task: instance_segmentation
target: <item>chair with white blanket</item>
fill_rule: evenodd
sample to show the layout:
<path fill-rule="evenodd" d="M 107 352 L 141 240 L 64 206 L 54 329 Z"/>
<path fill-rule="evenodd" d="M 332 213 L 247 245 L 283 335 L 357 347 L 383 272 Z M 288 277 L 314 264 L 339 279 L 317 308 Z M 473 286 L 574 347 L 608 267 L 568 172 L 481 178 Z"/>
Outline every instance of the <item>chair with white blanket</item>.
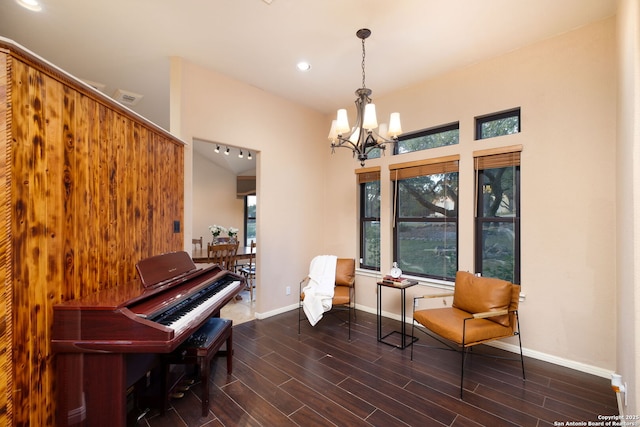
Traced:
<path fill-rule="evenodd" d="M 300 324 L 306 318 L 313 327 L 326 312 L 344 310 L 348 312 L 348 319 L 349 341 L 351 337 L 351 316 L 355 317 L 355 258 L 338 258 L 334 256 L 323 255 L 316 257 L 311 261 L 309 275 L 301 281 L 299 287 L 300 293 L 298 334 L 300 334 Z"/>

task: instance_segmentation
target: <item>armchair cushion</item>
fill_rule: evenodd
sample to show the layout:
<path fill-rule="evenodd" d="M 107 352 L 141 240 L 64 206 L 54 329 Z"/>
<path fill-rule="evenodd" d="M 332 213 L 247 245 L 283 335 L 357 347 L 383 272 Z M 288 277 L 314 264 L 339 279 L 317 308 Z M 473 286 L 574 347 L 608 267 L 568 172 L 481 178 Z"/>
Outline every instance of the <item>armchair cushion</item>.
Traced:
<path fill-rule="evenodd" d="M 514 335 L 511 327 L 504 326 L 488 319 L 478 319 L 468 320 L 465 329 L 463 329 L 464 319 L 470 317 L 468 312 L 452 307 L 421 310 L 414 312 L 414 320 L 418 322 L 428 329 L 440 336 L 461 345 L 463 344 L 463 330 L 465 334 L 464 339 L 465 348 L 488 340 Z"/>
<path fill-rule="evenodd" d="M 457 271 L 454 293 L 454 298 L 452 306 L 458 309 L 472 314 L 493 311 L 508 310 L 512 301 L 512 285 L 510 282 L 494 278 L 478 277 L 471 273 L 462 271 Z M 487 318 L 488 321 L 492 321 L 507 327 L 510 325 L 510 319 L 508 315 L 503 315 Z"/>
<path fill-rule="evenodd" d="M 355 259 L 351 258 L 338 258 L 336 262 L 336 278 L 335 282 L 336 286 L 353 286 L 355 281 Z"/>

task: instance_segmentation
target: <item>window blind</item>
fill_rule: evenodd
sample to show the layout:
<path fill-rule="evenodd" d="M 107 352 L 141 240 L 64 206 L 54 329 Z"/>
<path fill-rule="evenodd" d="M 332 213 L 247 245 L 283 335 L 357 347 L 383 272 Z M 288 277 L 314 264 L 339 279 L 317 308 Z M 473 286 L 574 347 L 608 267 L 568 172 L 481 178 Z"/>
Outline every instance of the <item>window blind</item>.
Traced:
<path fill-rule="evenodd" d="M 358 184 L 366 183 L 368 182 L 379 181 L 381 174 L 381 170 L 380 166 L 373 166 L 375 167 L 362 168 L 355 170 L 357 176 L 357 180 Z"/>
<path fill-rule="evenodd" d="M 443 157 L 388 165 L 391 172 L 391 180 L 399 180 L 435 174 L 454 172 L 457 172 L 459 168 L 459 155 L 452 155 Z"/>
<path fill-rule="evenodd" d="M 494 149 L 476 151 L 473 153 L 475 170 L 480 170 L 498 168 L 510 166 L 520 166 L 520 156 L 522 149 L 521 144 L 516 146 L 502 147 Z"/>

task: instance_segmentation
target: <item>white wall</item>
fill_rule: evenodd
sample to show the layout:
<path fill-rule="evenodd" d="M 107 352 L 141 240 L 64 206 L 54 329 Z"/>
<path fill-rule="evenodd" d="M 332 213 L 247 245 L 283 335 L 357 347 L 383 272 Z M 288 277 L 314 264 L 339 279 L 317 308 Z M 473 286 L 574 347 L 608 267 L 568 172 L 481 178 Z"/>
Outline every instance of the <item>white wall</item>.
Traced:
<path fill-rule="evenodd" d="M 234 227 L 239 229 L 239 241 L 244 242 L 244 199 L 238 199 L 236 193 L 236 186 L 237 178 L 234 173 L 218 166 L 195 151 L 193 157 L 193 187 L 192 220 L 192 234 L 194 238 L 203 237 L 203 242 L 211 242 L 212 236 L 208 227 L 215 224 L 229 228 Z"/>
<path fill-rule="evenodd" d="M 182 119 L 175 125 L 184 141 L 191 141 L 195 138 L 212 141 L 223 141 L 229 145 L 245 147 L 256 153 L 257 196 L 259 201 L 257 208 L 257 289 L 256 316 L 260 317 L 262 313 L 269 313 L 297 303 L 295 292 L 285 296 L 286 287 L 297 288 L 299 280 L 306 275 L 311 258 L 322 250 L 323 232 L 322 228 L 326 166 L 326 126 L 322 115 L 271 95 L 261 90 L 175 58 L 172 63 L 171 116 L 176 115 Z M 193 153 L 191 145 L 185 149 L 185 218 L 191 218 L 194 201 L 194 184 L 191 179 L 193 170 Z M 185 247 L 191 247 L 192 224 L 185 222 Z"/>
<path fill-rule="evenodd" d="M 630 398 L 626 414 L 636 414 L 640 413 L 640 396 L 637 391 L 640 386 L 640 372 L 637 366 L 638 356 L 640 349 L 640 251 L 640 177 L 640 0 L 621 0 L 618 6 L 618 65 L 619 69 L 618 112 L 618 151 L 617 168 L 618 195 L 617 199 L 618 243 L 617 247 L 618 259 L 617 271 L 618 275 L 617 314 L 617 371 L 627 385 Z"/>
<path fill-rule="evenodd" d="M 383 273 L 391 264 L 389 163 L 460 153 L 460 232 L 459 269 L 473 271 L 473 150 L 522 144 L 522 286 L 526 298 L 521 305 L 523 344 L 530 354 L 567 362 L 599 375 L 615 370 L 616 364 L 616 152 L 616 68 L 615 19 L 610 19 L 445 75 L 380 99 L 374 96 L 381 118 L 392 110 L 401 112 L 405 132 L 460 120 L 460 145 L 368 161 L 367 166 L 382 165 L 383 222 L 382 253 Z M 180 96 L 172 97 L 172 117 L 178 107 L 180 137 L 189 142 L 193 137 L 221 141 L 259 151 L 258 164 L 258 269 L 258 312 L 272 313 L 295 304 L 295 295 L 284 296 L 284 286 L 297 287 L 297 281 L 306 274 L 311 256 L 324 252 L 357 257 L 357 194 L 354 171 L 359 165 L 346 150 L 332 156 L 325 138 L 331 117 L 324 117 L 249 86 L 184 62 L 175 74 Z M 474 117 L 515 107 L 522 107 L 522 133 L 483 141 L 473 141 Z M 375 311 L 375 277 L 358 276 L 357 305 Z M 186 180 L 185 210 L 193 203 L 191 183 Z M 388 302 L 384 309 L 398 314 L 399 304 Z M 191 156 L 187 148 L 185 174 L 191 174 Z"/>

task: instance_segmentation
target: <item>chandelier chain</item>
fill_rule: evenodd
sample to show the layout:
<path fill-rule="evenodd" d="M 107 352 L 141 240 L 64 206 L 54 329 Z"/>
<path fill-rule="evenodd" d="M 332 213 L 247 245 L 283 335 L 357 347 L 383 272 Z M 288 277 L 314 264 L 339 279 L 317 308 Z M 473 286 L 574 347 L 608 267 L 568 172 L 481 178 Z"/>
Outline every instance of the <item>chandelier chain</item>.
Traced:
<path fill-rule="evenodd" d="M 363 37 L 362 42 L 362 65 L 361 63 L 362 69 L 362 88 L 364 88 L 366 87 L 365 82 L 365 40 Z"/>

